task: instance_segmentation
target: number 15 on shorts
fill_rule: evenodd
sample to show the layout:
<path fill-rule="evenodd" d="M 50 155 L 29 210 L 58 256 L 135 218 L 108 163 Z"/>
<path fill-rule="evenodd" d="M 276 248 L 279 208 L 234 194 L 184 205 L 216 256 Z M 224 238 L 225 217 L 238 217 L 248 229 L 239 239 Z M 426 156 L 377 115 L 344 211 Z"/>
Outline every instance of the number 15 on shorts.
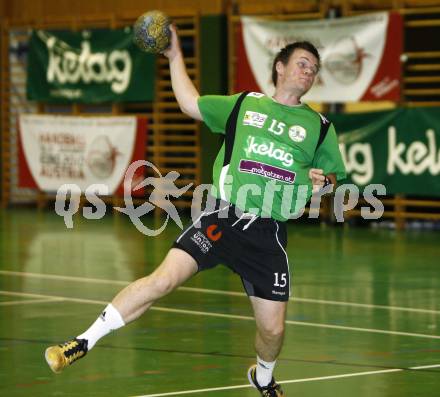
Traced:
<path fill-rule="evenodd" d="M 288 274 L 284 273 L 279 274 L 277 271 L 274 275 L 275 280 L 274 285 L 276 287 L 285 287 L 287 283 L 287 275 Z"/>

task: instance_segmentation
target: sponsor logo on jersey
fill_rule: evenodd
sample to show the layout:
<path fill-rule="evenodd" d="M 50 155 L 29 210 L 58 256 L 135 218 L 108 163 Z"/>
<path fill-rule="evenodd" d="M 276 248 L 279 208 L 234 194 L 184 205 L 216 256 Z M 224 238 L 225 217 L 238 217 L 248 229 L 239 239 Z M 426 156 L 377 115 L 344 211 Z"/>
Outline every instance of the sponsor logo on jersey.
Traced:
<path fill-rule="evenodd" d="M 206 254 L 212 248 L 212 244 L 209 240 L 202 232 L 198 231 L 191 238 L 191 239 L 200 249 L 203 254 Z"/>
<path fill-rule="evenodd" d="M 256 92 L 250 92 L 247 96 L 251 97 L 260 98 L 264 96 L 265 96 L 265 94 Z"/>
<path fill-rule="evenodd" d="M 275 143 L 267 139 L 263 138 L 258 138 L 254 136 L 248 136 L 248 146 L 245 150 L 248 157 L 249 157 L 253 154 L 271 158 L 279 161 L 283 165 L 289 167 L 293 165 L 294 161 L 292 154 L 286 150 L 280 147 L 276 147 Z"/>
<path fill-rule="evenodd" d="M 289 137 L 295 142 L 301 142 L 305 139 L 307 134 L 305 129 L 302 126 L 296 125 L 289 127 Z"/>
<path fill-rule="evenodd" d="M 215 231 L 218 229 L 218 225 L 214 224 L 207 226 L 206 233 L 208 239 L 214 242 L 219 240 L 222 236 L 222 231 Z"/>
<path fill-rule="evenodd" d="M 272 294 L 274 295 L 278 295 L 282 296 L 286 295 L 286 292 L 282 291 L 280 291 L 272 290 Z"/>
<path fill-rule="evenodd" d="M 245 115 L 243 119 L 243 125 L 247 126 L 251 126 L 259 128 L 262 128 L 268 116 L 265 114 L 260 113 L 251 111 L 246 111 Z"/>
<path fill-rule="evenodd" d="M 260 162 L 249 160 L 241 159 L 239 165 L 239 171 L 242 172 L 249 173 L 262 176 L 271 179 L 291 184 L 293 184 L 297 173 L 290 171 Z"/>

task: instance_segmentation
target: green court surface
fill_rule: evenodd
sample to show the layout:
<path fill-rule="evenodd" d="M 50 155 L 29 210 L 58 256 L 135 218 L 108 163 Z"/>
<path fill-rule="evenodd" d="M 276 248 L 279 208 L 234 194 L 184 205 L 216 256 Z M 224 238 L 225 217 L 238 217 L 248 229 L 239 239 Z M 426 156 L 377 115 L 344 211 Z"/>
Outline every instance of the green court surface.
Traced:
<path fill-rule="evenodd" d="M 68 230 L 56 212 L 20 208 L 0 211 L 0 396 L 174 396 L 251 397 L 260 395 L 247 384 L 246 369 L 254 360 L 253 344 L 254 326 L 251 309 L 238 277 L 222 266 L 196 276 L 182 288 L 156 303 L 153 309 L 137 321 L 105 338 L 84 358 L 61 374 L 54 375 L 46 365 L 43 355 L 47 345 L 61 342 L 80 333 L 92 323 L 106 303 L 127 283 L 152 271 L 161 260 L 180 230 L 171 222 L 159 237 L 145 237 L 133 226 L 125 215 L 110 215 L 95 221 L 75 217 L 73 230 Z M 395 397 L 440 396 L 440 232 L 418 231 L 397 232 L 392 230 L 324 226 L 288 223 L 289 243 L 288 250 L 293 278 L 293 297 L 289 307 L 285 344 L 275 374 L 289 397 Z"/>

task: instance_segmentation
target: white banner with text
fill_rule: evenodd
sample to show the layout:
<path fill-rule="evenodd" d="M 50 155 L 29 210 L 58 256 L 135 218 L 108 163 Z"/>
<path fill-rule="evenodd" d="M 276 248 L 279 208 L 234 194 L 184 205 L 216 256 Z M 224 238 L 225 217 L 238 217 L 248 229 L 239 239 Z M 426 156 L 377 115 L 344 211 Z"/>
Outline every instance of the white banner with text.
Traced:
<path fill-rule="evenodd" d="M 19 155 L 19 184 L 23 187 L 35 187 L 42 191 L 49 192 L 56 192 L 62 184 L 77 184 L 83 192 L 91 185 L 97 183 L 107 185 L 109 195 L 122 191 L 122 183 L 127 169 L 132 162 L 144 158 L 146 137 L 146 120 L 132 116 L 88 117 L 48 115 L 19 115 L 20 144 Z"/>
<path fill-rule="evenodd" d="M 302 98 L 307 101 L 332 103 L 343 102 L 389 100 L 396 101 L 400 99 L 401 59 L 403 44 L 403 28 L 402 17 L 397 13 L 383 12 L 358 16 L 308 21 L 277 21 L 245 16 L 241 18 L 241 28 L 237 31 L 235 92 L 251 90 L 273 95 L 274 87 L 271 81 L 272 62 L 277 52 L 287 44 L 299 41 L 309 41 L 317 47 L 321 57 L 321 69 L 311 90 Z"/>

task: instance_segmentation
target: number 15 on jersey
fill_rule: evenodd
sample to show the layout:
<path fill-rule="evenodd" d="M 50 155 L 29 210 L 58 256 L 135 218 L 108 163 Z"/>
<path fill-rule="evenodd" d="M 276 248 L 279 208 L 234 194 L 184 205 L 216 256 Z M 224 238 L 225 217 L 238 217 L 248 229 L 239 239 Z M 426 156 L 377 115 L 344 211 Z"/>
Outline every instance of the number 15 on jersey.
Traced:
<path fill-rule="evenodd" d="M 287 275 L 288 274 L 284 273 L 279 274 L 277 271 L 276 273 L 274 273 L 275 280 L 274 285 L 276 287 L 285 287 L 287 283 Z"/>

